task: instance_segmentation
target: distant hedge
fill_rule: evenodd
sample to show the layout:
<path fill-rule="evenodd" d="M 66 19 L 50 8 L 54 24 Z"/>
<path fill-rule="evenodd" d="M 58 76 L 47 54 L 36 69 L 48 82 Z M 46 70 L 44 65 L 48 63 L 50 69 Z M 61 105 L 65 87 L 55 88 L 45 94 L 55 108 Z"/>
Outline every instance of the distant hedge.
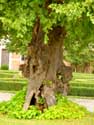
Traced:
<path fill-rule="evenodd" d="M 3 82 L 0 82 L 0 90 L 14 91 L 17 91 L 23 89 L 24 85 L 25 86 L 27 85 L 24 83 L 18 82 L 20 83 L 16 82 L 10 81 L 12 82 L 5 82 L 7 83 Z"/>
<path fill-rule="evenodd" d="M 70 90 L 69 95 L 78 96 L 83 96 L 94 97 L 94 87 L 83 87 L 79 86 L 81 87 L 76 86 L 74 87 L 72 86 Z"/>
<path fill-rule="evenodd" d="M 3 70 L 8 70 L 9 68 L 10 67 L 6 64 L 2 64 L 4 65 L 1 65 L 0 69 Z"/>
<path fill-rule="evenodd" d="M 69 95 L 78 96 L 94 96 L 94 74 L 79 73 L 73 73 L 73 78 L 70 82 L 70 90 Z"/>
<path fill-rule="evenodd" d="M 73 78 L 70 82 L 70 88 L 69 95 L 78 96 L 94 96 L 94 74 L 89 74 L 77 73 L 73 73 Z M 18 71 L 14 71 L 0 70 L 0 90 L 16 91 L 20 90 L 25 86 L 26 86 L 28 81 L 26 81 L 28 80 L 24 78 L 20 76 L 19 77 L 19 73 Z"/>
<path fill-rule="evenodd" d="M 21 78 L 23 77 L 19 75 L 19 71 L 5 70 L 0 70 L 0 90 L 16 91 L 21 90 L 25 85 L 26 87 L 27 81 L 25 78 Z"/>

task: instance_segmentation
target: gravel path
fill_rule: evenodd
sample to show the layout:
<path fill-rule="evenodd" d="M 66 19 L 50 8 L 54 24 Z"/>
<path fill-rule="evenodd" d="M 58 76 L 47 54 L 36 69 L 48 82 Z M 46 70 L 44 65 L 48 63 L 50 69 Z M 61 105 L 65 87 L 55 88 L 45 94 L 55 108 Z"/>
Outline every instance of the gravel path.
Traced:
<path fill-rule="evenodd" d="M 15 94 L 3 92 L 0 92 L 0 102 L 5 101 L 7 101 L 11 99 L 11 97 Z"/>
<path fill-rule="evenodd" d="M 87 108 L 88 111 L 93 112 L 94 112 L 94 99 L 81 99 L 69 97 L 68 99 L 74 102 Z M 0 102 L 5 101 L 7 101 L 11 99 L 11 97 L 15 94 L 10 93 L 0 92 Z"/>
<path fill-rule="evenodd" d="M 94 99 L 84 99 L 80 98 L 82 99 L 74 98 L 70 98 L 68 99 L 82 106 L 86 107 L 88 111 L 93 112 L 94 112 Z"/>

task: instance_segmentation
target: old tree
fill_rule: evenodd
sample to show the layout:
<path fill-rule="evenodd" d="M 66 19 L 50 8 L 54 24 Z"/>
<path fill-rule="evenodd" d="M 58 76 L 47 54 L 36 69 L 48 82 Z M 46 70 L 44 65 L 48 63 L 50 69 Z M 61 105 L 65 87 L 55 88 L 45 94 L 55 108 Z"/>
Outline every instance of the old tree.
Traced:
<path fill-rule="evenodd" d="M 63 50 L 70 49 L 71 44 L 74 45 L 78 43 L 80 43 L 84 46 L 88 45 L 90 42 L 92 47 L 94 41 L 93 37 L 94 33 L 94 1 L 92 0 L 13 0 L 1 0 L 0 3 L 0 33 L 2 38 L 2 36 L 11 40 L 10 41 L 7 46 L 8 47 L 10 51 L 14 51 L 19 52 L 24 55 L 25 55 L 26 59 L 25 64 L 21 68 L 23 72 L 23 75 L 28 78 L 28 84 L 26 98 L 23 107 L 26 111 L 28 109 L 29 105 L 34 104 L 38 104 L 39 102 L 39 98 L 44 99 L 44 107 L 47 107 L 52 105 L 56 103 L 55 94 L 57 92 L 62 92 L 65 96 L 67 93 L 68 87 L 68 83 L 72 76 L 72 74 L 71 67 L 67 65 L 63 62 L 64 57 L 63 56 Z"/>

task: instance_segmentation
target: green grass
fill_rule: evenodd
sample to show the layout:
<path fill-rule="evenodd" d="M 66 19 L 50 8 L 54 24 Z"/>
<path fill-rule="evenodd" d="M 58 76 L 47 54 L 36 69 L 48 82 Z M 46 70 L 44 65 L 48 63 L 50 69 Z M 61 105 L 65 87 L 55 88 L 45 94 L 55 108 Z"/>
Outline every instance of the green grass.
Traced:
<path fill-rule="evenodd" d="M 93 87 L 94 89 L 94 84 L 91 83 L 87 84 L 82 83 L 78 83 L 74 82 L 76 83 L 71 83 L 71 86 L 84 87 Z"/>
<path fill-rule="evenodd" d="M 3 81 L 19 81 L 26 82 L 28 80 L 24 78 L 0 78 L 0 82 Z"/>
<path fill-rule="evenodd" d="M 11 119 L 4 116 L 0 116 L 0 125 L 94 125 L 94 117 L 90 116 L 82 119 L 76 120 L 78 119 L 72 120 L 74 119 L 66 120 L 61 120 L 63 119 L 59 120 L 25 120 Z"/>
<path fill-rule="evenodd" d="M 94 74 L 84 73 L 79 73 L 75 72 L 77 73 L 73 73 L 73 76 L 76 78 L 80 78 L 83 79 L 81 78 L 86 79 L 84 78 L 89 79 L 94 79 Z"/>
<path fill-rule="evenodd" d="M 21 84 L 19 83 L 23 84 L 28 82 L 27 81 L 19 79 L 20 80 L 16 79 L 18 80 L 14 79 L 9 80 L 5 79 L 7 80 L 0 80 L 1 83 L 16 83 Z"/>
<path fill-rule="evenodd" d="M 18 73 L 20 71 L 10 70 L 1 70 L 0 68 L 0 73 L 4 73 L 2 72 L 7 73 Z"/>
<path fill-rule="evenodd" d="M 69 95 L 66 97 L 70 98 L 74 98 L 78 99 L 76 98 L 81 99 L 94 99 L 94 95 L 93 97 L 83 96 L 75 96 Z"/>
<path fill-rule="evenodd" d="M 7 72 L 9 71 L 5 72 L 7 71 L 1 71 L 0 69 L 0 78 L 12 78 L 18 76 L 19 73 L 17 72 L 9 72 L 11 71 Z"/>
<path fill-rule="evenodd" d="M 5 93 L 9 93 L 16 94 L 17 91 L 12 90 L 14 91 L 4 90 L 0 90 L 0 92 Z"/>

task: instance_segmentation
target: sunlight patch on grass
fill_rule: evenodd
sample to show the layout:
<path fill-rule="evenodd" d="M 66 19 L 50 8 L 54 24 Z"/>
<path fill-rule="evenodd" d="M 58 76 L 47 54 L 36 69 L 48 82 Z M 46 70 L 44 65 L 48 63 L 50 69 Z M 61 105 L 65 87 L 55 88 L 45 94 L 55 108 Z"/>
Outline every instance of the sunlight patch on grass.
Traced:
<path fill-rule="evenodd" d="M 0 125 L 94 125 L 94 117 L 89 117 L 91 116 L 81 119 L 77 120 L 79 119 L 72 120 L 74 119 L 68 120 L 61 120 L 63 119 L 59 120 L 25 120 L 11 119 L 4 116 L 0 116 Z"/>

